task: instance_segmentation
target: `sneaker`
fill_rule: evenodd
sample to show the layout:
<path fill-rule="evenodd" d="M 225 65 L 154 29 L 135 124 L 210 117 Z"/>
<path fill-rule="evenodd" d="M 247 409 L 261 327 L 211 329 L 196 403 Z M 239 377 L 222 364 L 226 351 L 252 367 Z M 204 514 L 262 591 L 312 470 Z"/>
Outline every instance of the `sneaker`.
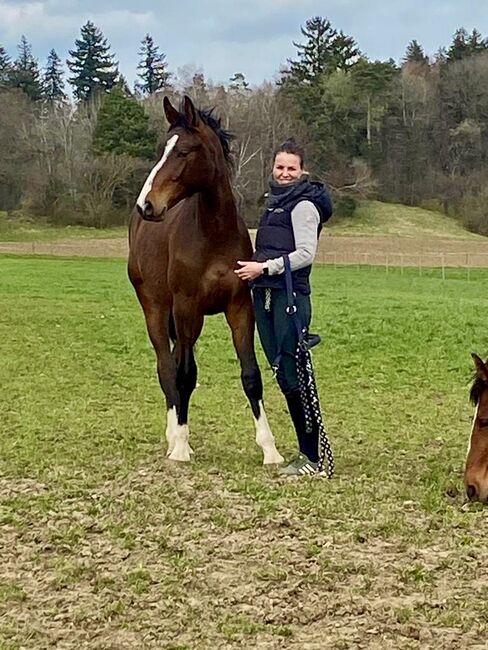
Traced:
<path fill-rule="evenodd" d="M 296 476 L 311 475 L 315 474 L 317 469 L 318 463 L 310 461 L 304 454 L 300 453 L 297 458 L 285 466 L 280 468 L 277 472 L 281 475 L 290 476 Z"/>

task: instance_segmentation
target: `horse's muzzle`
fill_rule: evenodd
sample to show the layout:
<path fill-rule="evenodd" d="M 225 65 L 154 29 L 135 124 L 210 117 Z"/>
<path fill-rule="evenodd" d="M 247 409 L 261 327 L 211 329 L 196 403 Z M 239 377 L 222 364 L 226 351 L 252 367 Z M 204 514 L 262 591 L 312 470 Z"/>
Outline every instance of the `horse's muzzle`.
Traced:
<path fill-rule="evenodd" d="M 166 212 L 166 207 L 164 207 L 160 214 L 155 213 L 153 204 L 149 201 L 146 201 L 142 208 L 138 205 L 137 207 L 139 212 L 143 219 L 148 221 L 155 222 L 161 222 Z"/>

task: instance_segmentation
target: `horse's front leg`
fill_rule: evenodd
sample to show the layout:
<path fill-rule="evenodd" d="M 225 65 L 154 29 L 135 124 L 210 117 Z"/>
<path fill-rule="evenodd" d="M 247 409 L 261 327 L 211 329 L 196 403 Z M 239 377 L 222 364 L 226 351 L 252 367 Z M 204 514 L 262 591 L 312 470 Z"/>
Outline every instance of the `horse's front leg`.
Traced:
<path fill-rule="evenodd" d="M 163 303 L 141 284 L 135 284 L 137 295 L 144 312 L 148 333 L 157 357 L 157 370 L 160 386 L 166 398 L 167 416 L 166 437 L 168 446 L 166 455 L 171 455 L 174 448 L 177 432 L 177 409 L 179 405 L 179 398 L 176 380 L 176 361 L 171 338 L 170 317 L 170 306 Z"/>
<path fill-rule="evenodd" d="M 269 426 L 263 404 L 263 389 L 261 375 L 257 362 L 254 347 L 254 315 L 250 296 L 243 295 L 241 301 L 229 305 L 225 313 L 227 321 L 231 329 L 233 341 L 241 366 L 241 380 L 246 395 L 250 403 L 254 418 L 256 433 L 256 443 L 262 448 L 264 456 L 263 464 L 281 464 L 284 460 L 276 447 L 274 437 Z"/>
<path fill-rule="evenodd" d="M 197 368 L 193 352 L 194 345 L 200 334 L 203 324 L 203 315 L 195 313 L 193 302 L 188 300 L 180 301 L 176 300 L 173 311 L 176 333 L 176 340 L 174 354 L 176 362 L 176 386 L 178 393 L 178 407 L 173 416 L 173 422 L 172 447 L 169 454 L 169 459 L 177 461 L 189 461 L 193 452 L 189 444 L 189 427 L 188 422 L 189 402 L 197 381 Z"/>

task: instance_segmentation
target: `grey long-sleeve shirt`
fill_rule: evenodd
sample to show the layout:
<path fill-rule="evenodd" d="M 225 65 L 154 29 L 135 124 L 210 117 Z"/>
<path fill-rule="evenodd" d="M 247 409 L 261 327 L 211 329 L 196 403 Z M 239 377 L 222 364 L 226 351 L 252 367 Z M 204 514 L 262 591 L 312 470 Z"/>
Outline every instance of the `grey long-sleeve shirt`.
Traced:
<path fill-rule="evenodd" d="M 308 200 L 304 200 L 299 202 L 291 212 L 291 218 L 296 250 L 289 254 L 290 266 L 292 271 L 303 268 L 312 264 L 317 250 L 317 231 L 320 221 L 320 216 L 318 211 L 314 204 Z M 284 272 L 284 262 L 282 256 L 272 260 L 268 260 L 267 263 L 270 275 L 276 275 Z"/>

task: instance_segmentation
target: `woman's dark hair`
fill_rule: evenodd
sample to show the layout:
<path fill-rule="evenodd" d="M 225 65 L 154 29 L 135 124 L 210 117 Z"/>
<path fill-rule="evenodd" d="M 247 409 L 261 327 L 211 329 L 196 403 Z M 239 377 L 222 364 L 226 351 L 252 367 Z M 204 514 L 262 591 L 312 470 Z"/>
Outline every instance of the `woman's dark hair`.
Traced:
<path fill-rule="evenodd" d="M 300 165 L 303 169 L 304 163 L 304 149 L 297 143 L 293 137 L 291 137 L 286 140 L 274 151 L 273 162 L 279 153 L 284 153 L 293 154 L 299 157 L 300 161 Z"/>

